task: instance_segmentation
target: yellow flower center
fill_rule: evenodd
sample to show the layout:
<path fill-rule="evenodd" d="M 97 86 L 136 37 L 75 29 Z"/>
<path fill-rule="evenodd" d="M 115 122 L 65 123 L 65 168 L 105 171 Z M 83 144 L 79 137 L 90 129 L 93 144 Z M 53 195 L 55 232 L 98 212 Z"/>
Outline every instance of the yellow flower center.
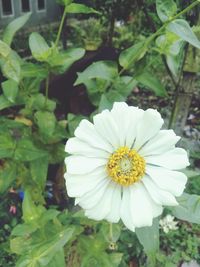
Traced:
<path fill-rule="evenodd" d="M 146 164 L 144 158 L 139 155 L 136 151 L 127 147 L 121 147 L 117 150 L 111 155 L 107 164 L 107 171 L 110 177 L 117 183 L 124 186 L 128 186 L 140 180 L 143 176 L 145 172 L 145 166 Z"/>

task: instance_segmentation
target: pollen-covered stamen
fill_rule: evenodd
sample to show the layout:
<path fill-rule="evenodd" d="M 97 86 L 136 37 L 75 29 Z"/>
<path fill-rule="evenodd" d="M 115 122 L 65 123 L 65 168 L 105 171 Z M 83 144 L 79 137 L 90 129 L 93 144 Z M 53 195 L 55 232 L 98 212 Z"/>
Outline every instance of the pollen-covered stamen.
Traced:
<path fill-rule="evenodd" d="M 145 162 L 144 158 L 139 155 L 136 151 L 127 147 L 121 147 L 113 153 L 109 159 L 107 166 L 107 170 L 109 175 L 113 180 L 121 185 L 126 186 L 130 185 L 140 180 L 143 176 L 145 172 Z"/>

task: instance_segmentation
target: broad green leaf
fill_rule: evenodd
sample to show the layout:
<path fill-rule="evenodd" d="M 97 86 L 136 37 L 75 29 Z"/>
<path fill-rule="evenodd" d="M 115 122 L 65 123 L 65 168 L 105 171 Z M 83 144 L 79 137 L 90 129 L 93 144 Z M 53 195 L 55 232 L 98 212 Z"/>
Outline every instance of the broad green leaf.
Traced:
<path fill-rule="evenodd" d="M 18 84 L 13 80 L 8 80 L 6 81 L 1 84 L 2 86 L 3 91 L 4 95 L 11 103 L 15 103 L 16 98 L 18 93 L 19 87 L 18 89 Z"/>
<path fill-rule="evenodd" d="M 106 109 L 111 110 L 113 105 L 114 104 L 110 101 L 108 99 L 106 95 L 107 94 L 102 94 L 100 100 L 98 110 L 100 112 Z"/>
<path fill-rule="evenodd" d="M 39 33 L 35 32 L 34 32 L 30 35 L 29 40 L 29 46 L 31 50 L 31 52 L 34 58 L 39 61 L 46 61 L 51 54 L 52 54 L 52 50 L 48 45 L 45 40 Z"/>
<path fill-rule="evenodd" d="M 29 249 L 29 253 L 27 253 L 21 256 L 16 265 L 16 267 L 35 267 L 48 266 L 52 266 L 50 262 L 51 262 L 57 253 L 59 254 L 64 245 L 69 241 L 72 236 L 74 231 L 74 227 L 68 227 L 68 228 L 57 232 L 57 233 L 47 238 L 42 242 L 37 244 L 38 243 L 33 243 Z M 53 265 L 56 267 L 58 266 Z"/>
<path fill-rule="evenodd" d="M 12 104 L 4 95 L 0 95 L 0 111 L 6 108 L 13 106 L 13 102 Z"/>
<path fill-rule="evenodd" d="M 39 94 L 34 94 L 28 99 L 27 106 L 29 109 L 38 110 L 46 110 L 50 112 L 53 112 L 55 110 L 56 106 L 56 102 L 53 101 L 49 99 L 45 99 L 47 98 L 42 94 L 38 93 Z"/>
<path fill-rule="evenodd" d="M 9 79 L 16 81 L 18 83 L 19 83 L 21 76 L 21 69 L 19 60 L 17 54 L 13 51 L 11 50 L 8 56 L 3 60 L 1 64 L 2 70 L 3 75 Z"/>
<path fill-rule="evenodd" d="M 35 225 L 28 223 L 27 224 L 25 223 L 23 224 L 17 224 L 17 226 L 12 230 L 11 234 L 12 236 L 23 237 L 24 235 L 28 235 L 27 236 L 34 232 L 36 230 L 37 230 L 38 227 Z"/>
<path fill-rule="evenodd" d="M 11 136 L 9 134 L 5 133 L 1 133 L 0 136 L 0 156 L 1 160 L 3 158 L 12 158 L 14 153 L 15 146 L 15 142 Z"/>
<path fill-rule="evenodd" d="M 185 193 L 180 197 L 178 199 L 179 206 L 173 207 L 172 209 L 173 215 L 179 219 L 187 221 L 192 223 L 196 223 L 200 224 L 200 196 L 198 195 L 192 194 L 192 195 Z"/>
<path fill-rule="evenodd" d="M 43 67 L 43 66 L 31 63 L 26 63 L 28 62 L 24 63 L 21 67 L 21 73 L 22 77 L 27 78 L 33 78 L 37 77 L 38 79 L 38 77 L 42 79 L 46 78 L 48 75 L 48 70 Z"/>
<path fill-rule="evenodd" d="M 56 124 L 56 118 L 54 114 L 54 113 L 46 111 L 37 111 L 35 114 L 35 116 L 36 122 L 39 128 L 40 133 L 45 137 L 51 137 L 54 132 Z"/>
<path fill-rule="evenodd" d="M 136 231 L 135 231 L 140 243 L 141 243 L 144 248 L 145 253 L 148 255 L 155 254 L 159 249 L 159 219 L 157 218 L 153 220 L 153 222 L 152 226 L 146 227 L 136 228 Z"/>
<path fill-rule="evenodd" d="M 62 249 L 59 251 L 58 251 L 48 264 L 48 267 L 66 267 L 65 257 L 64 250 Z"/>
<path fill-rule="evenodd" d="M 0 166 L 0 194 L 2 194 L 7 190 L 8 190 L 11 185 L 16 178 L 16 165 L 14 163 L 8 162 L 6 162 Z"/>
<path fill-rule="evenodd" d="M 9 45 L 10 46 L 12 42 L 14 36 L 17 31 L 24 26 L 29 19 L 31 15 L 31 13 L 28 13 L 24 15 L 15 19 L 10 23 L 8 25 L 5 29 L 3 33 L 3 41 Z"/>
<path fill-rule="evenodd" d="M 158 16 L 162 22 L 164 22 L 168 20 L 176 14 L 177 10 L 177 6 L 175 2 L 173 1 L 175 0 L 156 0 L 156 8 Z"/>
<path fill-rule="evenodd" d="M 4 42 L 0 40 L 0 56 L 4 58 L 6 58 L 9 54 L 11 50 L 9 46 Z"/>
<path fill-rule="evenodd" d="M 137 86 L 138 82 L 135 78 L 134 80 L 131 76 L 120 76 L 115 85 L 115 88 L 119 94 L 125 97 L 125 98 L 129 96 L 135 87 Z"/>
<path fill-rule="evenodd" d="M 85 50 L 81 48 L 71 48 L 66 51 L 58 53 L 54 53 L 51 57 L 48 58 L 48 62 L 51 67 L 53 68 L 52 71 L 56 73 L 62 73 L 68 70 L 71 65 L 76 61 L 83 57 L 85 52 Z"/>
<path fill-rule="evenodd" d="M 133 64 L 142 58 L 145 54 L 147 50 L 147 48 L 144 41 L 140 41 L 142 42 L 137 43 L 123 51 L 121 53 L 119 57 L 119 62 L 121 66 L 125 69 L 128 69 L 133 66 Z"/>
<path fill-rule="evenodd" d="M 189 43 L 195 47 L 200 49 L 200 42 L 197 37 L 192 30 L 190 26 L 187 21 L 186 21 L 182 19 L 177 19 L 168 24 L 167 29 L 169 31 L 174 33 L 178 36 L 183 40 Z"/>
<path fill-rule="evenodd" d="M 83 4 L 72 3 L 68 5 L 67 5 L 65 9 L 65 12 L 68 13 L 82 13 L 86 14 L 93 13 L 100 14 L 100 12 L 99 12 L 94 9 Z"/>
<path fill-rule="evenodd" d="M 78 73 L 78 78 L 75 83 L 75 85 L 81 84 L 82 83 L 86 83 L 87 81 L 96 78 L 105 80 L 112 81 L 118 76 L 118 70 L 117 65 L 115 62 L 111 61 L 99 61 L 94 63 L 93 63 L 88 67 L 81 73 Z"/>
<path fill-rule="evenodd" d="M 167 95 L 167 93 L 164 87 L 158 79 L 152 74 L 148 72 L 145 72 L 141 74 L 140 75 L 135 77 L 136 80 L 146 87 L 151 90 L 158 96 L 159 96 L 163 97 Z"/>
<path fill-rule="evenodd" d="M 42 158 L 46 156 L 47 156 L 47 152 L 43 150 L 40 148 L 36 147 L 32 140 L 28 138 L 21 138 L 17 143 L 17 144 L 14 155 L 14 159 L 20 161 L 33 161 L 37 159 Z"/>
<path fill-rule="evenodd" d="M 39 185 L 43 191 L 46 183 L 48 168 L 48 157 L 45 156 L 45 157 L 38 159 L 35 160 L 30 162 L 30 170 L 32 179 Z"/>
<path fill-rule="evenodd" d="M 37 220 L 42 214 L 45 210 L 45 208 L 44 207 L 40 205 L 36 206 L 32 199 L 31 194 L 29 190 L 26 190 L 24 193 L 24 197 L 22 205 L 23 215 L 23 219 L 25 223 L 30 223 Z"/>

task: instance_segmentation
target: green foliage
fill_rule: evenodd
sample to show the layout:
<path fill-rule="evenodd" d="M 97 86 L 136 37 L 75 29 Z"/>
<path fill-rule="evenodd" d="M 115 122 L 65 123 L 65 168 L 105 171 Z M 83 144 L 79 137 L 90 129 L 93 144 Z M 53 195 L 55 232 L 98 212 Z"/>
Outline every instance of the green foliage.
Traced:
<path fill-rule="evenodd" d="M 5 29 L 3 35 L 3 41 L 9 45 L 10 46 L 14 37 L 14 36 L 18 30 L 20 30 L 26 23 L 29 19 L 31 15 L 31 13 L 28 13 L 18 18 L 13 20 Z"/>
<path fill-rule="evenodd" d="M 200 223 L 200 196 L 198 195 L 192 195 L 185 193 L 178 199 L 179 204 L 180 205 L 172 209 L 173 215 L 180 219 L 188 221 L 192 223 Z"/>
<path fill-rule="evenodd" d="M 156 5 L 157 13 L 161 21 L 164 22 L 170 19 L 175 15 L 177 11 L 177 7 L 176 3 L 172 0 L 156 0 Z"/>

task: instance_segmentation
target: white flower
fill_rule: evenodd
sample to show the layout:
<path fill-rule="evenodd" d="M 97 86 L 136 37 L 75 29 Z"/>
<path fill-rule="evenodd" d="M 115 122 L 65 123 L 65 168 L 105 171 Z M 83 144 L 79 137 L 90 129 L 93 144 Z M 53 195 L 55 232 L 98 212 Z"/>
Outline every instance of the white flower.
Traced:
<path fill-rule="evenodd" d="M 166 215 L 163 219 L 161 219 L 159 223 L 164 232 L 167 233 L 171 230 L 177 230 L 178 228 L 177 226 L 178 222 L 176 221 L 174 221 L 174 217 L 171 215 L 170 214 Z"/>
<path fill-rule="evenodd" d="M 185 150 L 181 148 L 176 148 L 175 145 L 180 138 L 171 130 L 160 130 L 163 124 L 163 120 L 158 112 L 152 109 L 144 110 L 134 107 L 130 107 L 125 103 L 115 103 L 111 111 L 105 110 L 93 118 L 93 123 L 83 119 L 75 131 L 75 137 L 68 140 L 66 146 L 66 151 L 72 155 L 65 159 L 67 170 L 65 174 L 66 184 L 67 190 L 70 197 L 75 197 L 75 203 L 83 208 L 87 217 L 97 220 L 105 219 L 114 223 L 118 222 L 121 218 L 126 227 L 133 231 L 137 227 L 152 226 L 152 219 L 162 213 L 162 206 L 166 205 L 171 206 L 178 205 L 175 197 L 181 195 L 185 187 L 187 177 L 181 172 L 176 171 L 184 168 L 189 165 L 187 154 Z"/>

